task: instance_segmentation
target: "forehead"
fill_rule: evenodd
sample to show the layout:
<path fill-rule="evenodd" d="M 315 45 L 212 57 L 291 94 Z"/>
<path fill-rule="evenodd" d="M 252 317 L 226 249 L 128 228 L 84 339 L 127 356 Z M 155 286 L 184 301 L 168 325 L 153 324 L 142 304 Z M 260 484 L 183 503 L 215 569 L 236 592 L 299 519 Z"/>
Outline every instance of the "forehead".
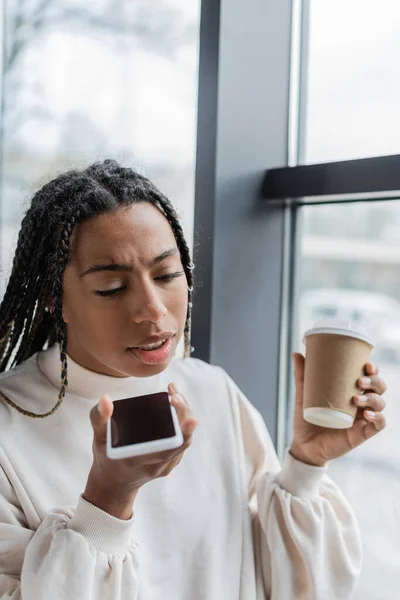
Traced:
<path fill-rule="evenodd" d="M 103 258 L 124 260 L 150 260 L 168 248 L 176 246 L 176 241 L 170 225 L 165 217 L 158 208 L 148 203 L 141 203 L 118 209 L 111 213 L 103 213 L 84 223 L 79 225 L 73 237 L 74 258 L 79 262 L 87 260 L 91 261 Z"/>

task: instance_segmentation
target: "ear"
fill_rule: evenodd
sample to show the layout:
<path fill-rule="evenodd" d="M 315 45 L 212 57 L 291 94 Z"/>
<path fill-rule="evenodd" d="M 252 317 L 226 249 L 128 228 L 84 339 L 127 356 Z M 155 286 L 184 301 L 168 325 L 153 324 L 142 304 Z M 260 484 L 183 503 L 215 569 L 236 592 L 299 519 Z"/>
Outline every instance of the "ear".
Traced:
<path fill-rule="evenodd" d="M 67 324 L 69 321 L 67 312 L 64 306 L 63 305 L 62 313 L 62 317 L 65 324 Z"/>

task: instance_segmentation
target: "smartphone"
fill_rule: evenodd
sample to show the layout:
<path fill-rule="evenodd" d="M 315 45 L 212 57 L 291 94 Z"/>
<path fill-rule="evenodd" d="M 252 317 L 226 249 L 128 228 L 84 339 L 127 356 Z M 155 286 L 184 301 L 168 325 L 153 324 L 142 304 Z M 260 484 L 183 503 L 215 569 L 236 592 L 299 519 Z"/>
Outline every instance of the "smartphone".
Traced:
<path fill-rule="evenodd" d="M 170 396 L 166 391 L 113 401 L 114 409 L 113 414 L 107 425 L 107 433 L 106 448 L 107 456 L 111 459 L 120 459 L 158 452 L 177 448 L 183 444 L 183 438 L 175 408 L 170 404 Z"/>

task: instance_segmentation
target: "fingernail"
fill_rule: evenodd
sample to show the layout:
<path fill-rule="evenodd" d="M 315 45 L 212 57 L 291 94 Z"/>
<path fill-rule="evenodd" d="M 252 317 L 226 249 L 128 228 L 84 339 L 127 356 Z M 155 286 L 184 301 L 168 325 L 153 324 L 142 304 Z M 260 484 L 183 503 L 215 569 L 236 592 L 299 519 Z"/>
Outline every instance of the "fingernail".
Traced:
<path fill-rule="evenodd" d="M 362 377 L 361 379 L 361 383 L 366 386 L 371 384 L 371 379 L 368 377 Z"/>
<path fill-rule="evenodd" d="M 173 393 L 176 393 L 177 391 L 176 385 L 174 383 L 170 383 L 170 387 Z"/>
<path fill-rule="evenodd" d="M 357 396 L 356 397 L 357 401 L 360 403 L 365 404 L 367 402 L 367 398 L 365 396 L 361 395 Z"/>
<path fill-rule="evenodd" d="M 372 411 L 365 411 L 365 415 L 372 419 L 375 419 L 376 417 L 376 413 Z"/>

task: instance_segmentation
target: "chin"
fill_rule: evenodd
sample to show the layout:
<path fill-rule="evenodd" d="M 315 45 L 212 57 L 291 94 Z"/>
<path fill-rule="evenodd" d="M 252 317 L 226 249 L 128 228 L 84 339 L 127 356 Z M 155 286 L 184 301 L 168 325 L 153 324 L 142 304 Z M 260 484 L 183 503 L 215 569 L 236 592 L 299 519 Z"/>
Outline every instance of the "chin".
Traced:
<path fill-rule="evenodd" d="M 160 363 L 152 365 L 142 364 L 137 365 L 135 368 L 130 367 L 128 375 L 139 378 L 144 378 L 154 376 L 164 371 L 168 367 L 170 360 Z"/>

